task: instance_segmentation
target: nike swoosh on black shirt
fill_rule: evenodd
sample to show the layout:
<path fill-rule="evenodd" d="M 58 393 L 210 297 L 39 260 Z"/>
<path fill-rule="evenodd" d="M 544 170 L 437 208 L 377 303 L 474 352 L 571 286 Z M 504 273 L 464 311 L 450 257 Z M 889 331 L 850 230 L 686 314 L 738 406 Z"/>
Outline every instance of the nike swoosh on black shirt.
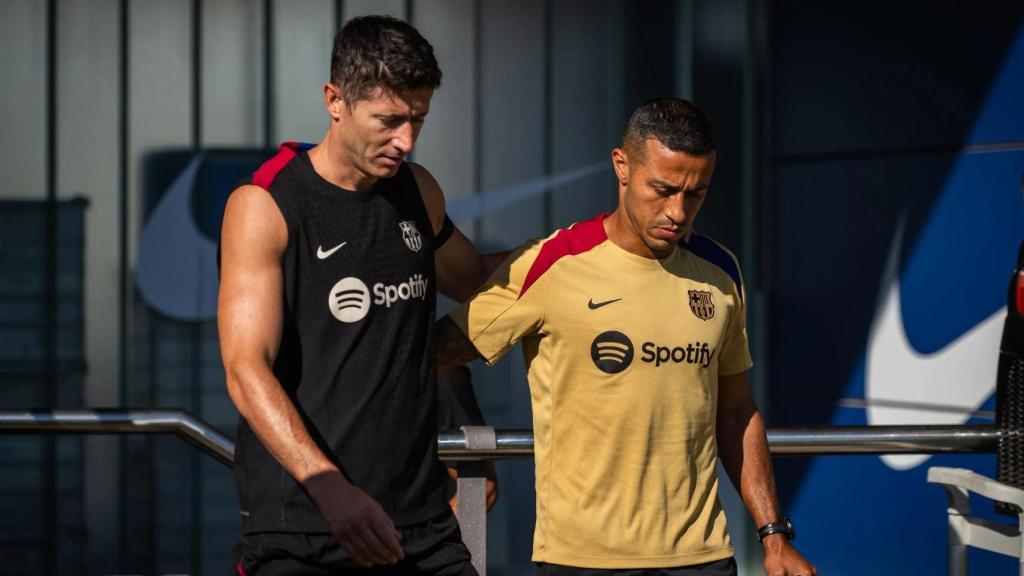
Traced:
<path fill-rule="evenodd" d="M 588 308 L 591 310 L 595 310 L 602 307 L 615 302 L 622 300 L 622 298 L 615 298 L 617 299 L 608 300 L 603 302 L 596 303 L 595 304 L 591 298 L 588 302 Z"/>

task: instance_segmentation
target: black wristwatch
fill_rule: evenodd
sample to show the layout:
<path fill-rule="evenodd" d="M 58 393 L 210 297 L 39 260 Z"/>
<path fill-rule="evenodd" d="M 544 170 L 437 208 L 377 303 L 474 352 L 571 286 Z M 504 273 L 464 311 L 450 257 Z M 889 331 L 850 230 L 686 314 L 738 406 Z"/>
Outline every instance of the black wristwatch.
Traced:
<path fill-rule="evenodd" d="M 773 534 L 780 533 L 784 534 L 788 540 L 794 540 L 796 536 L 795 530 L 791 521 L 788 517 L 783 517 L 780 521 L 766 524 L 757 529 L 756 534 L 757 541 L 760 542 L 766 537 Z"/>

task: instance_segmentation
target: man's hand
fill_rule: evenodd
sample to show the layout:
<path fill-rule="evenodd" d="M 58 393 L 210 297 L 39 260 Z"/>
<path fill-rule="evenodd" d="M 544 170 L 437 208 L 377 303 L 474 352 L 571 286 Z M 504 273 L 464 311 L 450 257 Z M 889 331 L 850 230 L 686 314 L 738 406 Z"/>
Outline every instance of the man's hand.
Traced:
<path fill-rule="evenodd" d="M 772 534 L 761 540 L 765 550 L 765 571 L 767 576 L 816 576 L 817 572 L 815 567 L 808 562 L 789 542 L 783 534 Z"/>
<path fill-rule="evenodd" d="M 405 556 L 399 541 L 401 537 L 390 518 L 376 501 L 364 492 L 350 483 L 339 472 L 335 471 L 317 475 L 306 480 L 304 486 L 318 507 L 340 545 L 355 562 L 363 566 L 395 564 Z"/>

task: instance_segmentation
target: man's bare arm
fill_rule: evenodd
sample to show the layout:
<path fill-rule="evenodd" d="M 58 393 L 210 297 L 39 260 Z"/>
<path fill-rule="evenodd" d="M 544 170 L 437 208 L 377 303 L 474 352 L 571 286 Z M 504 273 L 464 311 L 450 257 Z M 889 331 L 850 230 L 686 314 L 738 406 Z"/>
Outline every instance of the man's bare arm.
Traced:
<path fill-rule="evenodd" d="M 507 252 L 484 256 L 480 255 L 472 242 L 456 226 L 451 236 L 435 253 L 435 267 L 438 292 L 457 302 L 464 302 L 469 298 L 503 260 Z M 418 164 L 410 163 L 435 234 L 441 230 L 446 216 L 446 201 L 440 186 L 428 170 Z"/>
<path fill-rule="evenodd" d="M 437 321 L 435 332 L 437 345 L 437 362 L 439 375 L 444 373 L 451 369 L 482 357 L 481 355 L 462 331 L 451 318 L 446 316 Z"/>
<path fill-rule="evenodd" d="M 779 521 L 780 514 L 770 452 L 767 443 L 764 420 L 750 392 L 746 371 L 739 374 L 719 377 L 719 399 L 716 430 L 719 454 L 728 475 L 740 494 L 756 526 Z M 768 574 L 810 576 L 816 574 L 816 569 L 794 549 L 783 534 L 774 534 L 761 540 L 766 552 L 765 565 Z"/>
<path fill-rule="evenodd" d="M 218 302 L 218 326 L 228 391 L 233 402 L 266 448 L 296 480 L 302 484 L 316 503 L 341 544 L 355 560 L 364 564 L 392 563 L 402 556 L 397 534 L 391 521 L 376 502 L 345 479 L 336 465 L 316 445 L 296 408 L 273 373 L 273 365 L 280 346 L 284 312 L 282 260 L 288 241 L 286 223 L 267 191 L 254 186 L 243 186 L 232 194 L 226 207 L 221 236 L 221 281 Z"/>

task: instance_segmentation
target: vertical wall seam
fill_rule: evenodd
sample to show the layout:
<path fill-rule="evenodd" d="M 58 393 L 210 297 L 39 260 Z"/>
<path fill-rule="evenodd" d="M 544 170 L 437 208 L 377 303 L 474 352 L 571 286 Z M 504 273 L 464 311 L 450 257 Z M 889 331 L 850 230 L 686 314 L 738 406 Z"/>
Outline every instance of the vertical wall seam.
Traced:
<path fill-rule="evenodd" d="M 192 0 L 191 39 L 191 146 L 194 154 L 201 154 L 203 123 L 203 13 L 204 5 L 203 0 Z M 192 575 L 201 573 L 202 525 L 202 470 L 199 451 L 192 450 L 187 453 L 188 465 L 191 472 L 191 485 L 189 522 L 191 526 L 190 551 L 189 557 Z M 188 332 L 190 340 L 190 368 L 189 372 L 191 404 L 193 413 L 200 418 L 202 414 L 202 394 L 201 369 L 203 322 L 191 322 Z M 197 269 L 197 274 L 202 275 L 202 271 Z"/>
<path fill-rule="evenodd" d="M 119 404 L 124 407 L 128 401 L 127 382 L 128 365 L 127 356 L 127 257 L 128 227 L 128 148 L 129 136 L 128 103 L 129 91 L 128 80 L 129 0 L 119 0 L 119 39 L 118 88 L 119 92 L 118 113 L 118 286 L 118 318 L 117 381 Z M 119 550 L 127 550 L 127 519 L 126 492 L 120 489 L 118 500 L 118 534 Z M 127 486 L 128 472 L 126 458 L 118 457 L 120 486 Z M 128 439 L 122 435 L 117 443 L 120 456 L 124 455 Z M 119 568 L 123 571 L 128 568 L 122 554 L 118 554 Z"/>
<path fill-rule="evenodd" d="M 480 196 L 483 186 L 483 151 L 484 147 L 483 130 L 483 107 L 482 103 L 483 95 L 482 80 L 483 65 L 482 42 L 482 8 L 480 0 L 473 0 L 473 49 L 472 53 L 473 63 L 473 188 L 472 193 L 476 196 Z M 483 233 L 483 217 L 479 216 L 473 220 L 472 231 L 473 241 L 478 244 L 482 241 Z"/>
<path fill-rule="evenodd" d="M 263 53 L 264 75 L 264 147 L 271 148 L 275 145 L 274 108 L 274 61 L 273 0 L 263 0 L 264 19 L 263 24 L 264 40 Z"/>
<path fill-rule="evenodd" d="M 544 7 L 544 122 L 544 175 L 547 179 L 552 176 L 554 165 L 554 65 L 553 44 L 553 0 L 544 0 Z M 554 189 L 548 187 L 543 194 L 544 230 L 549 231 L 554 228 L 553 201 Z"/>
<path fill-rule="evenodd" d="M 57 218 L 56 173 L 57 150 L 56 141 L 56 65 L 57 27 L 56 0 L 48 0 L 46 7 L 46 110 L 46 197 L 44 207 L 44 342 L 43 393 L 45 406 L 54 407 L 58 398 L 57 389 L 57 313 L 59 305 L 57 286 Z M 56 534 L 58 523 L 56 502 L 57 492 L 56 437 L 46 437 L 43 441 L 42 492 L 43 540 L 47 544 L 42 550 L 42 566 L 44 573 L 56 574 L 59 541 Z"/>

